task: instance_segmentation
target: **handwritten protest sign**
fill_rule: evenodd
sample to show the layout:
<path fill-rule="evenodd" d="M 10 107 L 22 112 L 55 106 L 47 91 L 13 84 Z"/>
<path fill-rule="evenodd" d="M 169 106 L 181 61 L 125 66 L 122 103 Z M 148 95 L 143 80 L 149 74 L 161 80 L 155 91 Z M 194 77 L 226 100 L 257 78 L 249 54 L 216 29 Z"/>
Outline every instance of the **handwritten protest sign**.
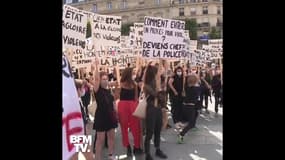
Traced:
<path fill-rule="evenodd" d="M 190 40 L 190 46 L 189 50 L 190 48 L 190 53 L 194 53 L 194 52 L 197 48 L 197 40 Z"/>
<path fill-rule="evenodd" d="M 120 43 L 121 37 L 120 39 L 121 33 L 121 17 L 117 16 L 104 15 L 94 14 L 93 18 L 92 29 L 92 35 L 94 39 L 94 43 L 96 44 L 95 50 L 98 51 L 102 51 L 104 50 L 111 51 L 116 54 L 119 50 L 121 44 Z"/>
<path fill-rule="evenodd" d="M 183 21 L 167 19 L 164 19 L 156 17 L 147 17 L 147 15 L 144 19 L 143 42 L 143 51 L 142 56 L 146 58 L 160 58 L 175 59 L 183 57 L 186 57 L 185 48 L 184 36 L 185 22 Z"/>
<path fill-rule="evenodd" d="M 118 66 L 120 68 L 126 68 L 127 64 L 130 63 L 131 65 L 135 65 L 136 61 L 136 57 L 132 56 L 134 55 L 128 54 L 120 54 L 116 56 L 101 57 L 101 59 L 99 56 L 100 61 L 100 65 L 104 65 L 109 67 L 113 67 Z"/>
<path fill-rule="evenodd" d="M 62 101 L 63 99 L 62 108 L 62 147 L 63 155 L 62 159 L 67 160 L 75 153 L 75 149 L 74 145 L 70 143 L 70 136 L 73 135 L 82 135 L 84 134 L 82 114 L 81 113 L 78 97 L 75 85 L 73 76 L 71 70 L 71 68 L 66 57 L 64 56 L 63 55 L 62 64 L 62 78 L 63 76 L 62 83 Z"/>
<path fill-rule="evenodd" d="M 128 40 L 129 38 L 128 42 L 129 41 L 128 47 L 129 46 L 132 48 L 136 47 L 135 46 L 135 31 L 133 26 L 130 26 L 129 36 Z"/>
<path fill-rule="evenodd" d="M 212 40 L 208 40 L 209 48 L 212 55 L 212 59 L 217 59 L 222 57 L 223 55 L 223 40 L 221 39 L 210 39 Z"/>
<path fill-rule="evenodd" d="M 143 47 L 143 28 L 144 24 L 142 23 L 134 23 L 134 27 L 135 39 L 135 48 L 133 49 L 142 49 Z"/>
<path fill-rule="evenodd" d="M 70 52 L 71 50 L 73 56 L 72 61 L 72 65 L 76 67 L 80 67 L 81 63 L 78 61 L 83 59 L 83 56 L 85 51 L 86 41 L 85 43 L 86 35 L 87 15 L 83 13 L 83 11 L 67 5 L 63 5 L 63 20 L 62 24 L 63 30 L 62 40 L 63 46 L 66 49 L 70 49 Z"/>

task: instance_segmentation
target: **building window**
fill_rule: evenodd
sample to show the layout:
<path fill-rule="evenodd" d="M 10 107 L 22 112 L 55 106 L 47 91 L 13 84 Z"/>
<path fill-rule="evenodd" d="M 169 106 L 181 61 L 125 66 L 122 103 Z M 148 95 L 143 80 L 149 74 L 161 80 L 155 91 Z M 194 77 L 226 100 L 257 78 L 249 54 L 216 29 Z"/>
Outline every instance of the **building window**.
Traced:
<path fill-rule="evenodd" d="M 179 4 L 184 4 L 184 0 L 179 0 Z"/>
<path fill-rule="evenodd" d="M 97 4 L 93 4 L 92 12 L 96 13 L 97 11 Z"/>
<path fill-rule="evenodd" d="M 72 0 L 72 3 L 78 3 L 78 0 Z"/>
<path fill-rule="evenodd" d="M 121 9 L 126 9 L 127 7 L 127 0 L 122 0 L 121 5 Z"/>
<path fill-rule="evenodd" d="M 208 0 L 202 0 L 202 2 L 208 2 Z"/>
<path fill-rule="evenodd" d="M 196 16 L 196 8 L 191 8 L 190 11 L 190 15 L 194 16 L 195 14 Z"/>
<path fill-rule="evenodd" d="M 107 2 L 107 9 L 110 10 L 112 9 L 112 2 L 108 1 L 110 2 Z"/>
<path fill-rule="evenodd" d="M 179 16 L 184 16 L 184 8 L 179 8 Z"/>
<path fill-rule="evenodd" d="M 190 0 L 191 3 L 196 3 L 196 0 Z"/>
<path fill-rule="evenodd" d="M 203 18 L 203 20 L 201 26 L 202 27 L 209 27 L 209 19 L 210 18 L 207 17 Z"/>
<path fill-rule="evenodd" d="M 217 14 L 220 15 L 221 13 L 221 6 L 218 6 L 217 9 Z"/>
<path fill-rule="evenodd" d="M 203 8 L 203 12 L 204 16 L 206 14 L 208 14 L 208 6 L 204 6 Z"/>
<path fill-rule="evenodd" d="M 217 18 L 217 25 L 215 26 L 221 27 L 222 25 L 222 20 L 221 22 L 220 18 Z"/>
<path fill-rule="evenodd" d="M 160 0 L 155 0 L 156 5 L 160 5 Z"/>

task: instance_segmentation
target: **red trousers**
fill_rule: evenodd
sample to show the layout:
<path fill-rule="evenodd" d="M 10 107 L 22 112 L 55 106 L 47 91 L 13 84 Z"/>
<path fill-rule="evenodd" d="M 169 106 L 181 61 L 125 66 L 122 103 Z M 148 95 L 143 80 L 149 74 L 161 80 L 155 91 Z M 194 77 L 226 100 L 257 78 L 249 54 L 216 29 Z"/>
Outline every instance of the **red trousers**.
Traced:
<path fill-rule="evenodd" d="M 134 144 L 135 148 L 140 148 L 141 142 L 141 132 L 140 119 L 135 117 L 132 115 L 136 108 L 138 104 L 138 102 L 137 101 L 127 100 L 120 100 L 118 103 L 118 111 L 119 121 L 121 128 L 122 138 L 123 146 L 126 147 L 130 145 L 128 135 L 128 129 L 129 127 L 131 131 L 134 139 Z"/>

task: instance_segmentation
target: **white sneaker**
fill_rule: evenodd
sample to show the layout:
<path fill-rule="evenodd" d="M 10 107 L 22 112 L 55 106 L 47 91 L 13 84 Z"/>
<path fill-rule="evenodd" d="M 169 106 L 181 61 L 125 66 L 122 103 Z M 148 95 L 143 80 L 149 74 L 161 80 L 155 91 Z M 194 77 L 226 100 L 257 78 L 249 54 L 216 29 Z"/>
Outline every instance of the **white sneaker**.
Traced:
<path fill-rule="evenodd" d="M 185 124 L 181 122 L 178 122 L 178 123 L 180 127 L 181 128 L 185 127 Z"/>
<path fill-rule="evenodd" d="M 177 122 L 176 124 L 175 122 L 175 128 L 177 128 L 177 129 L 181 128 L 181 122 Z"/>
<path fill-rule="evenodd" d="M 181 123 L 181 127 L 186 127 L 188 124 L 188 122 L 184 122 L 186 123 Z"/>
<path fill-rule="evenodd" d="M 161 136 L 160 137 L 161 142 L 166 142 L 166 139 Z"/>

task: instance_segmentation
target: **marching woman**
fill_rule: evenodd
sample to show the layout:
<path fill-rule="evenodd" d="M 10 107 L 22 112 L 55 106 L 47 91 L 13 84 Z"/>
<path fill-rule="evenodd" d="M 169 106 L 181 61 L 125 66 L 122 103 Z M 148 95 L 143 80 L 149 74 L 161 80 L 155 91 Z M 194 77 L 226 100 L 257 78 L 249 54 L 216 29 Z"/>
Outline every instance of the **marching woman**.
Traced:
<path fill-rule="evenodd" d="M 150 153 L 150 141 L 154 133 L 154 145 L 156 149 L 155 155 L 159 157 L 165 159 L 167 158 L 167 155 L 160 150 L 160 135 L 162 127 L 162 107 L 164 106 L 165 102 L 163 102 L 164 96 L 160 94 L 157 90 L 156 78 L 158 73 L 158 69 L 156 67 L 152 66 L 149 65 L 146 69 L 146 71 L 144 77 L 144 82 L 143 91 L 146 97 L 148 97 L 147 99 L 146 116 L 145 122 L 146 128 L 146 135 L 144 144 L 146 157 L 146 160 L 153 160 L 153 159 Z M 157 99 L 158 104 L 155 104 L 155 99 Z"/>
<path fill-rule="evenodd" d="M 122 72 L 121 83 L 120 100 L 118 103 L 118 109 L 119 121 L 121 128 L 123 146 L 127 149 L 127 155 L 131 157 L 133 152 L 135 155 L 140 154 L 144 153 L 143 152 L 140 146 L 141 146 L 141 132 L 140 119 L 132 115 L 136 108 L 138 104 L 138 89 L 137 85 L 134 80 L 136 78 L 132 76 L 135 75 L 132 68 L 127 68 Z M 134 139 L 134 147 L 132 152 L 128 136 L 128 128 L 131 131 Z"/>
<path fill-rule="evenodd" d="M 168 83 L 169 87 L 169 94 L 171 105 L 171 110 L 173 121 L 176 127 L 176 128 L 180 128 L 181 125 L 182 127 L 182 122 L 183 120 L 181 114 L 182 116 L 182 98 L 183 84 L 183 80 L 184 74 L 183 76 L 183 71 L 182 67 L 177 67 L 175 70 L 175 75 L 171 78 L 170 78 Z"/>
<path fill-rule="evenodd" d="M 115 110 L 115 105 L 114 98 L 110 91 L 109 89 L 108 91 L 108 74 L 105 72 L 101 72 L 99 76 L 98 67 L 98 61 L 96 61 L 95 81 L 94 85 L 95 97 L 97 105 L 97 109 L 96 109 L 93 129 L 97 130 L 96 131 L 97 136 L 96 143 L 95 160 L 101 160 L 102 146 L 104 145 L 105 139 L 105 132 L 107 132 L 108 144 L 109 159 L 113 160 L 115 159 L 114 155 L 115 139 L 115 128 L 117 128 L 118 124 L 117 118 Z"/>
<path fill-rule="evenodd" d="M 200 92 L 200 88 L 201 87 L 197 86 L 198 81 L 198 77 L 197 76 L 192 74 L 187 77 L 185 88 L 185 96 L 183 99 L 183 105 L 182 109 L 184 117 L 186 117 L 188 122 L 187 126 L 182 130 L 178 136 L 178 143 L 183 143 L 183 138 L 186 133 L 191 129 L 195 127 L 197 117 L 198 113 L 197 108 L 200 104 L 199 100 Z"/>

